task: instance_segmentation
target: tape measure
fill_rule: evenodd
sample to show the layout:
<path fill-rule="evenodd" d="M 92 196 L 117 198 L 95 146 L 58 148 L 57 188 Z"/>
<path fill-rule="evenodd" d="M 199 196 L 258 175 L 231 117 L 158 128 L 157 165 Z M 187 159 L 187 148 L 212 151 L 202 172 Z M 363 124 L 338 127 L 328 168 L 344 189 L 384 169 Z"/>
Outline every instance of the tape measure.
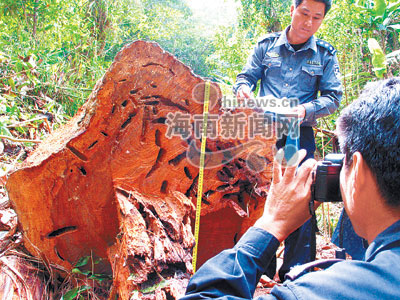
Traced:
<path fill-rule="evenodd" d="M 204 96 L 203 113 L 203 119 L 201 149 L 200 155 L 199 172 L 198 182 L 197 199 L 196 209 L 195 230 L 195 246 L 193 252 L 192 267 L 193 265 L 193 273 L 197 272 L 196 271 L 197 255 L 198 249 L 199 235 L 200 221 L 201 209 L 201 205 L 203 190 L 204 165 L 205 155 L 205 150 L 207 138 L 207 127 L 209 106 L 210 90 L 210 82 L 206 81 L 205 84 Z"/>

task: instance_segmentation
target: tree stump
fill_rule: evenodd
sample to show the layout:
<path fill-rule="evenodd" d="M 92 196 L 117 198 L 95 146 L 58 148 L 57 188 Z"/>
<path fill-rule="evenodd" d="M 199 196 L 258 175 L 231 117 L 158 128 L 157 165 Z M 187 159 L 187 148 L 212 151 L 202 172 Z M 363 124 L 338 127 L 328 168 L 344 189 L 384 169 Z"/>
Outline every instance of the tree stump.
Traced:
<path fill-rule="evenodd" d="M 112 296 L 119 295 L 121 299 L 130 299 L 134 294 L 141 298 L 157 299 L 178 298 L 184 291 L 184 283 L 192 272 L 193 225 L 198 184 L 200 139 L 196 134 L 195 115 L 202 118 L 205 80 L 193 74 L 190 69 L 154 43 L 138 41 L 123 48 L 117 55 L 113 64 L 96 85 L 89 99 L 69 122 L 46 139 L 8 179 L 7 186 L 10 198 L 17 213 L 21 230 L 24 234 L 26 248 L 33 254 L 69 269 L 82 257 L 102 258 L 101 263 L 95 265 L 95 272 L 114 274 Z M 216 137 L 208 139 L 203 188 L 198 261 L 199 265 L 221 250 L 231 247 L 262 213 L 266 194 L 271 178 L 272 147 L 276 138 L 257 136 L 251 140 L 247 134 L 241 139 L 221 138 L 219 128 Z M 212 83 L 210 90 L 210 115 L 221 115 L 221 93 L 217 84 Z M 190 130 L 179 136 L 170 125 L 173 115 L 190 116 Z M 252 111 L 234 111 L 246 116 Z"/>

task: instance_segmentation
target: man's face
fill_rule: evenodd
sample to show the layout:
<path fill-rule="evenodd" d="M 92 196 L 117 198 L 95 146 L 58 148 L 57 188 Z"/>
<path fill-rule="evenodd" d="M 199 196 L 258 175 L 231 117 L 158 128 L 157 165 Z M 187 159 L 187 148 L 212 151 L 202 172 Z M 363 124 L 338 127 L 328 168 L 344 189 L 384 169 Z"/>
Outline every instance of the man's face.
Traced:
<path fill-rule="evenodd" d="M 349 211 L 347 203 L 351 201 L 347 201 L 351 198 L 351 185 L 349 184 L 350 178 L 350 167 L 346 165 L 346 163 L 344 160 L 343 165 L 343 166 L 340 173 L 340 189 L 343 201 L 347 212 Z"/>
<path fill-rule="evenodd" d="M 353 187 L 353 180 L 352 182 L 353 177 L 351 165 L 349 166 L 346 165 L 346 161 L 345 163 L 344 161 L 342 169 L 340 173 L 340 188 L 343 201 L 346 212 L 352 221 L 356 212 L 354 205 L 353 192 L 354 185 Z M 353 228 L 357 231 L 358 228 Z"/>
<path fill-rule="evenodd" d="M 291 7 L 291 15 L 292 19 L 291 26 L 288 37 L 291 44 L 298 44 L 305 43 L 319 28 L 324 18 L 325 8 L 325 3 L 319 2 L 312 0 L 304 0 L 296 9 L 293 4 Z"/>
<path fill-rule="evenodd" d="M 355 163 L 354 161 L 348 166 L 346 165 L 346 161 L 344 161 L 342 169 L 340 173 L 340 188 L 343 201 L 345 209 L 351 221 L 355 231 L 360 237 L 365 237 L 365 233 L 363 230 L 364 220 L 366 220 L 363 208 L 360 203 L 359 193 L 356 193 L 356 186 L 359 186 L 356 177 Z"/>

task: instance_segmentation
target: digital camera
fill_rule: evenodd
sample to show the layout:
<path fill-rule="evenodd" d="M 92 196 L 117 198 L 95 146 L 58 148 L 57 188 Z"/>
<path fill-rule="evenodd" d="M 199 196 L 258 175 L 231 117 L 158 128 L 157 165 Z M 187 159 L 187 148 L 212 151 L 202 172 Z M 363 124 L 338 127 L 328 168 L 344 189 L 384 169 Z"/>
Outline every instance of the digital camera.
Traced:
<path fill-rule="evenodd" d="M 315 172 L 313 174 L 312 195 L 314 201 L 325 202 L 341 202 L 342 200 L 340 189 L 340 173 L 343 163 L 344 158 L 344 154 L 328 154 L 325 158 L 325 160 L 317 163 L 317 167 Z"/>

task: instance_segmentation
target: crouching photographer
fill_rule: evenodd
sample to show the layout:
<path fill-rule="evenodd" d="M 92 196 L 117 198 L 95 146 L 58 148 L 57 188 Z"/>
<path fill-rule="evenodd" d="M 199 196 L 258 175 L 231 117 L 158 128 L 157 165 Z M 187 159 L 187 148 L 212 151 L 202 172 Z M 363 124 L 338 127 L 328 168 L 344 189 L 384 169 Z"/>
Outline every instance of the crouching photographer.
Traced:
<path fill-rule="evenodd" d="M 369 242 L 364 260 L 360 261 L 332 260 L 324 270 L 313 272 L 299 272 L 293 276 L 288 276 L 284 283 L 272 289 L 271 294 L 261 296 L 256 299 L 400 299 L 400 188 L 400 77 L 368 84 L 361 96 L 343 111 L 337 122 L 337 133 L 342 152 L 345 156 L 340 175 L 340 189 L 345 208 L 357 234 Z M 257 284 L 280 244 L 288 235 L 302 225 L 310 216 L 309 205 L 316 161 L 310 159 L 297 168 L 298 164 L 307 153 L 300 151 L 296 163 L 283 169 L 280 162 L 283 156 L 279 151 L 274 162 L 273 181 L 266 202 L 263 216 L 250 228 L 233 249 L 225 250 L 204 264 L 194 275 L 189 283 L 186 295 L 181 299 L 252 299 Z"/>

